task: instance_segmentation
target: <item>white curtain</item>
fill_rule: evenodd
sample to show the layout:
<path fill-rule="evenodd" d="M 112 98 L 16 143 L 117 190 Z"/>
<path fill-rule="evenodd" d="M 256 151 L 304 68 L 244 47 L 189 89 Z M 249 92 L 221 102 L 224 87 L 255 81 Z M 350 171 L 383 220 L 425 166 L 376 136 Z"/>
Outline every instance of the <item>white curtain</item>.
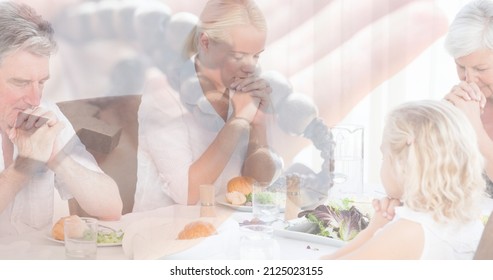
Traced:
<path fill-rule="evenodd" d="M 380 153 L 379 148 L 385 115 L 392 107 L 405 101 L 428 98 L 439 99 L 457 82 L 454 63 L 443 48 L 443 38 L 450 20 L 468 0 L 256 0 L 265 15 L 269 28 L 267 45 L 260 62 L 264 70 L 275 70 L 286 76 L 293 85 L 294 91 L 308 95 L 314 100 L 327 124 L 334 125 L 346 123 L 359 124 L 365 126 L 364 181 L 371 184 L 379 184 Z M 52 78 L 45 89 L 45 96 L 54 101 L 95 97 L 105 93 L 110 82 L 107 71 L 118 59 L 136 55 L 138 51 L 134 46 L 117 41 L 105 40 L 94 41 L 89 44 L 73 44 L 60 40 L 60 51 L 52 60 Z M 198 16 L 207 0 L 160 0 L 171 8 L 172 13 L 187 12 Z M 65 1 L 58 2 L 55 10 L 51 1 L 26 1 L 50 19 L 56 19 L 56 13 L 62 11 Z M 290 164 L 299 147 L 308 143 L 289 137 L 285 142 L 293 145 L 293 150 L 288 151 L 289 145 L 283 146 L 286 164 Z M 84 11 L 101 9 L 104 3 L 119 5 L 130 1 L 106 1 L 66 1 L 85 3 Z M 312 163 L 315 169 L 318 162 L 313 151 L 299 155 L 296 160 Z M 58 22 L 55 28 L 64 26 L 64 22 Z"/>
<path fill-rule="evenodd" d="M 424 99 L 441 99 L 458 80 L 453 59 L 448 54 L 443 45 L 444 37 L 448 25 L 460 8 L 469 1 L 464 0 L 448 1 L 399 1 L 358 1 L 326 1 L 327 5 L 321 8 L 312 2 L 313 16 L 301 26 L 295 28 L 283 40 L 275 42 L 271 45 L 281 49 L 295 89 L 312 96 L 329 124 L 356 124 L 363 125 L 365 129 L 364 150 L 364 184 L 380 184 L 380 168 L 381 154 L 379 149 L 385 116 L 393 107 L 406 101 Z M 318 44 L 325 38 L 335 41 L 336 48 L 320 57 L 313 55 L 316 59 L 308 67 L 292 73 L 295 66 L 291 63 L 300 53 L 299 29 L 303 30 L 303 39 L 310 35 L 312 41 L 303 42 L 302 53 L 311 49 L 316 53 Z M 319 163 L 316 150 L 308 149 L 296 156 L 295 161 L 311 163 L 315 169 Z M 339 10 L 342 16 L 335 22 L 322 17 L 334 16 L 334 10 Z M 328 106 L 332 102 L 336 104 L 330 108 L 343 108 L 338 112 L 323 112 L 323 108 Z M 280 61 L 279 50 L 267 47 L 267 53 L 276 54 L 273 59 Z M 287 6 L 292 5 L 291 16 L 297 17 L 294 7 L 298 1 L 285 1 Z M 371 18 L 358 18 L 348 21 L 348 17 L 359 12 Z M 331 93 L 340 97 L 323 99 L 319 95 Z M 351 35 L 352 28 L 364 21 L 364 25 Z M 335 24 L 340 30 L 335 31 L 325 24 Z M 379 57 L 379 48 L 386 50 L 387 54 Z M 346 111 L 345 99 L 349 101 L 351 107 Z M 356 95 L 356 101 L 344 95 Z M 362 87 L 347 85 L 363 83 Z M 364 12 L 359 10 L 358 6 L 365 6 Z M 399 43 L 394 40 L 402 40 L 406 42 Z M 332 92 L 339 90 L 336 94 Z"/>

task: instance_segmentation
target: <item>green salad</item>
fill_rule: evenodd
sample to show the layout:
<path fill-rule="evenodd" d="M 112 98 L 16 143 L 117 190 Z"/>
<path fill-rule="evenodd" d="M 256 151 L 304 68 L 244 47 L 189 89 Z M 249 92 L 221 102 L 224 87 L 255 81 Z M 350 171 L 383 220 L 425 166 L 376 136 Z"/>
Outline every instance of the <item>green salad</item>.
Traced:
<path fill-rule="evenodd" d="M 265 192 L 267 193 L 259 193 L 255 194 L 255 198 L 254 196 L 255 202 L 256 202 L 260 204 L 269 204 L 274 203 L 274 199 L 273 194 L 269 193 Z"/>
<path fill-rule="evenodd" d="M 309 221 L 317 225 L 319 230 L 315 234 L 332 238 L 336 238 L 345 241 L 352 240 L 359 232 L 367 227 L 370 219 L 369 216 L 364 214 L 352 204 L 355 202 L 350 199 L 344 199 L 336 203 L 337 202 L 332 202 L 327 205 L 320 205 L 312 210 L 306 210 L 299 213 L 297 217 L 304 217 Z"/>
<path fill-rule="evenodd" d="M 116 244 L 121 243 L 123 238 L 124 234 L 122 230 L 114 231 L 115 230 L 111 231 L 100 231 L 98 232 L 97 241 L 98 244 Z"/>

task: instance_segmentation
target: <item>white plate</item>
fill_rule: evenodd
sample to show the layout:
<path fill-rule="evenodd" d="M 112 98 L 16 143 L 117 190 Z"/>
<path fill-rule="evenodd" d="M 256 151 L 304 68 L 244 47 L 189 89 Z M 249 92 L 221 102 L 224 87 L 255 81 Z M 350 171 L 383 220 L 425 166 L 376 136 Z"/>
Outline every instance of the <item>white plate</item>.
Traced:
<path fill-rule="evenodd" d="M 252 206 L 238 205 L 233 205 L 226 201 L 226 199 L 225 195 L 221 195 L 216 197 L 216 201 L 218 204 L 232 208 L 238 211 L 245 212 L 252 212 Z M 319 200 L 312 203 L 309 203 L 305 202 L 306 205 L 303 205 L 302 210 L 312 209 L 317 206 L 324 203 L 327 198 L 328 197 L 320 197 Z M 282 210 L 281 208 L 281 212 L 284 212 L 284 207 Z"/>
<path fill-rule="evenodd" d="M 318 243 L 332 246 L 336 247 L 340 247 L 344 246 L 348 242 L 335 238 L 326 237 L 314 234 L 309 232 L 310 229 L 318 230 L 317 225 L 308 221 L 305 217 L 301 217 L 290 221 L 288 226 L 284 225 L 279 225 L 275 227 L 274 232 L 276 235 L 288 238 Z M 356 207 L 362 213 L 371 217 L 373 214 L 373 209 L 371 205 L 371 200 L 367 198 L 357 198 L 352 197 L 351 199 L 353 200 L 352 205 Z M 313 209 L 319 205 L 315 203 L 312 207 L 307 207 L 307 209 Z M 334 200 L 338 201 L 342 199 L 341 198 Z"/>
<path fill-rule="evenodd" d="M 252 206 L 238 205 L 233 205 L 226 201 L 225 195 L 221 195 L 221 196 L 216 197 L 216 201 L 218 204 L 232 208 L 238 211 L 245 212 L 252 212 Z"/>
<path fill-rule="evenodd" d="M 304 241 L 313 242 L 336 247 L 341 247 L 348 243 L 342 240 L 333 238 L 316 235 L 317 234 L 307 233 L 301 230 L 308 228 L 313 224 L 304 218 L 300 218 L 290 221 L 288 226 L 282 225 L 277 226 L 279 227 L 274 227 L 274 234 L 282 237 Z"/>
<path fill-rule="evenodd" d="M 120 242 L 116 243 L 98 243 L 97 246 L 100 247 L 107 247 L 122 246 L 121 240 Z M 57 243 L 64 244 L 64 242 L 63 240 L 59 240 L 55 239 L 52 237 L 51 232 L 47 232 L 49 233 L 46 233 L 45 238 L 52 241 Z"/>

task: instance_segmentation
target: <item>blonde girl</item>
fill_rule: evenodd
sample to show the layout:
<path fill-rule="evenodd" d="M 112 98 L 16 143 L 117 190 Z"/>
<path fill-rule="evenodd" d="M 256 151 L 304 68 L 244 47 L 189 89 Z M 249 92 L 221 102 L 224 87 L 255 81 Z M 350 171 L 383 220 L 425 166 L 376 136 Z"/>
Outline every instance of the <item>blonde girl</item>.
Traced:
<path fill-rule="evenodd" d="M 483 159 L 479 150 L 474 130 L 464 114 L 448 102 L 427 100 L 403 104 L 391 112 L 388 116 L 383 135 L 381 149 L 383 156 L 381 171 L 381 179 L 388 197 L 376 203 L 378 206 L 391 204 L 395 201 L 400 201 L 403 205 L 395 208 L 395 217 L 389 222 L 386 207 L 381 207 L 375 213 L 367 229 L 363 231 L 349 244 L 328 257 L 350 259 L 472 259 L 483 230 L 483 226 L 479 219 L 480 207 L 485 190 L 485 183 L 482 175 L 483 167 Z"/>

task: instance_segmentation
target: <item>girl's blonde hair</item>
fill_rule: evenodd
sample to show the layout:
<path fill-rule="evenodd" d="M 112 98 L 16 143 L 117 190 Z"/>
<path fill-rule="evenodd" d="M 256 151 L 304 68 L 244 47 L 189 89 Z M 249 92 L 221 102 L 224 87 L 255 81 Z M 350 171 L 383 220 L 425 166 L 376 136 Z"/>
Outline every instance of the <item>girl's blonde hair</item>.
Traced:
<path fill-rule="evenodd" d="M 382 141 L 388 145 L 395 170 L 404 186 L 402 200 L 404 205 L 416 211 L 431 213 L 434 219 L 439 222 L 455 221 L 460 222 L 467 222 L 477 218 L 480 210 L 478 205 L 485 193 L 485 182 L 482 176 L 483 168 L 483 159 L 478 147 L 475 131 L 465 115 L 452 105 L 445 101 L 424 100 L 416 102 L 409 102 L 398 107 L 389 114 Z"/>
<path fill-rule="evenodd" d="M 190 57 L 198 52 L 198 47 L 200 34 L 206 33 L 209 38 L 217 42 L 229 42 L 230 40 L 227 30 L 235 26 L 251 24 L 260 31 L 267 31 L 267 27 L 265 17 L 254 1 L 250 0 L 209 0 L 206 4 L 200 16 L 200 20 L 196 27 L 192 30 L 186 42 L 185 47 L 184 54 L 186 57 Z"/>

